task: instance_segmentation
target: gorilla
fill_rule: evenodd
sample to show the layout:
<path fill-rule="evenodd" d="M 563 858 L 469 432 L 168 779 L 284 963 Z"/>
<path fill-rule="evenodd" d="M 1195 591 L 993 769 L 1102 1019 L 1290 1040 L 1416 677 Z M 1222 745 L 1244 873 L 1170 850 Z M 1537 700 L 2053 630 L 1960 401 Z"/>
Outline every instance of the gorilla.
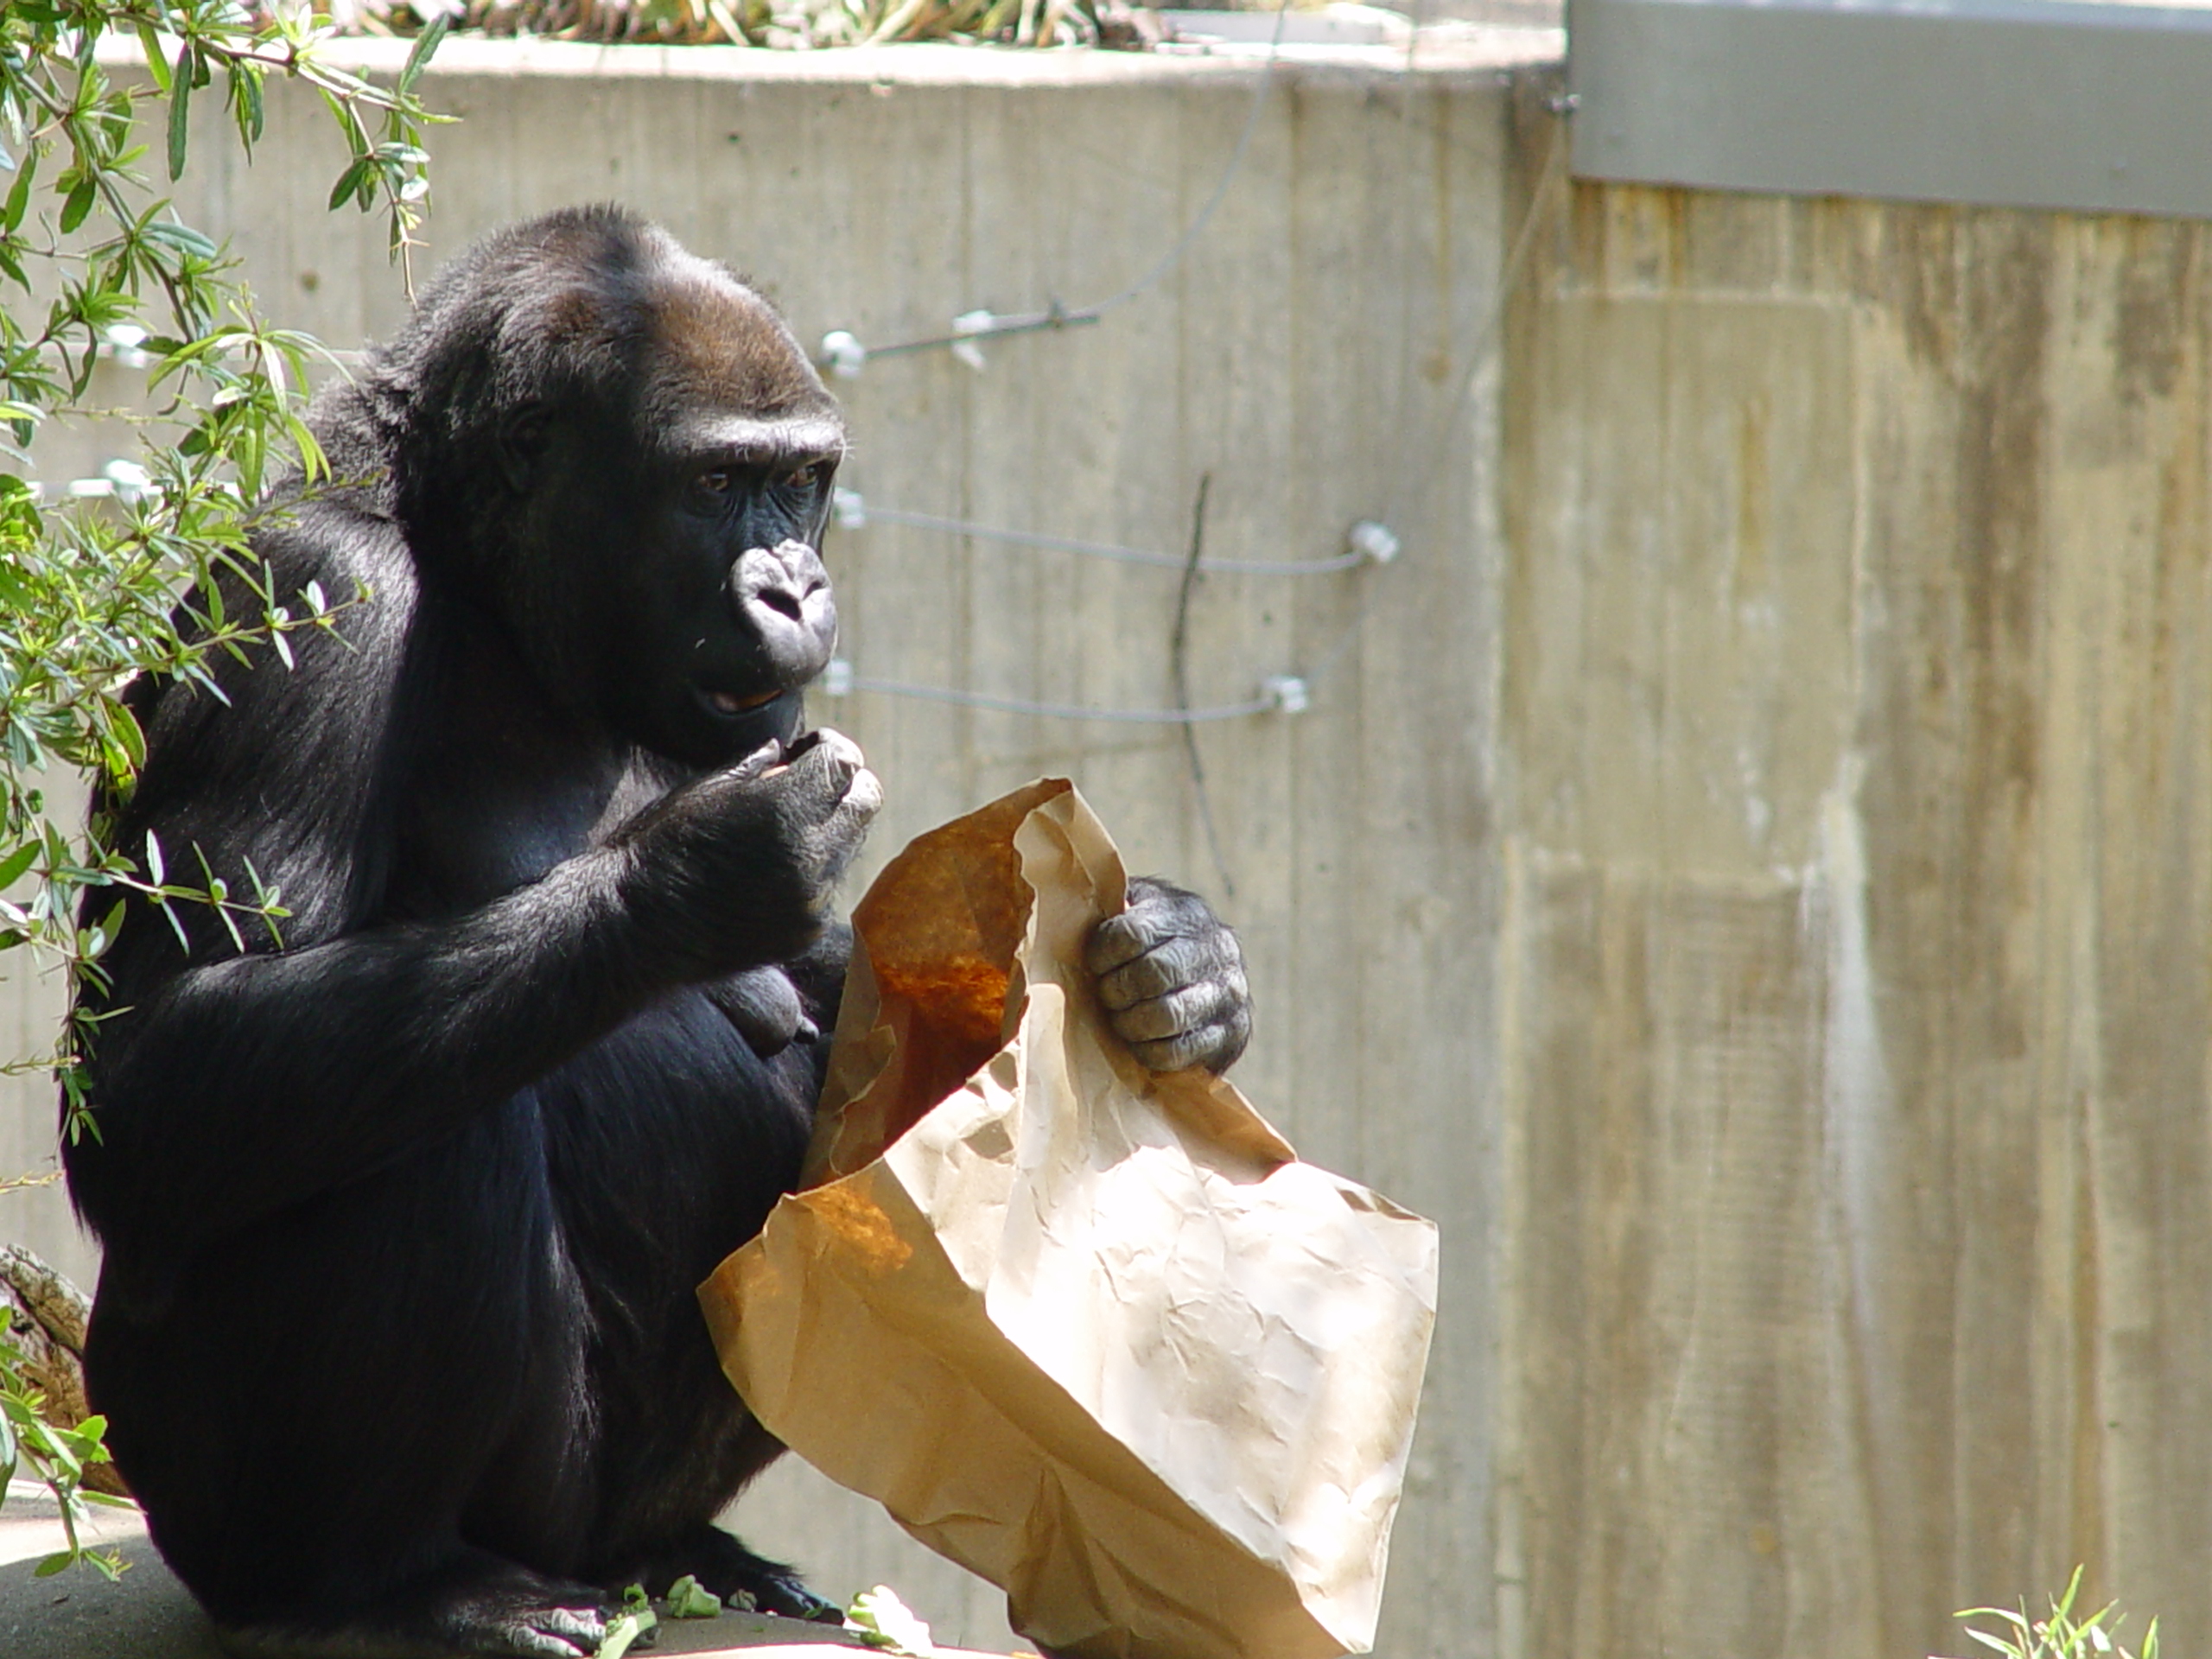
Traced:
<path fill-rule="evenodd" d="M 693 1289 L 798 1178 L 850 941 L 829 902 L 881 798 L 852 741 L 804 728 L 801 693 L 832 652 L 835 602 L 817 551 L 846 436 L 837 409 L 778 315 L 730 273 L 617 208 L 564 211 L 487 237 L 429 284 L 405 329 L 309 410 L 331 475 L 280 486 L 252 545 L 283 593 L 362 594 L 330 629 L 296 632 L 289 670 L 266 652 L 212 658 L 212 683 L 147 679 L 127 694 L 148 743 L 135 790 L 99 804 L 116 847 L 199 856 L 236 893 L 257 880 L 281 889 L 289 919 L 239 944 L 206 906 L 134 904 L 86 1007 L 101 1020 L 87 1068 L 96 1129 L 65 1151 L 73 1202 L 105 1249 L 86 1354 L 89 1392 L 159 1548 L 238 1655 L 592 1655 L 618 1586 L 682 1576 L 786 1615 L 836 1617 L 790 1569 L 753 1553 L 712 1521 L 780 1450 L 721 1376 Z M 1226 1067 L 1244 1046 L 1249 1007 L 1236 942 L 1204 901 L 1160 881 L 1135 881 L 1129 909 L 1093 935 L 1088 965 L 1117 1030 L 1152 1068 Z"/>

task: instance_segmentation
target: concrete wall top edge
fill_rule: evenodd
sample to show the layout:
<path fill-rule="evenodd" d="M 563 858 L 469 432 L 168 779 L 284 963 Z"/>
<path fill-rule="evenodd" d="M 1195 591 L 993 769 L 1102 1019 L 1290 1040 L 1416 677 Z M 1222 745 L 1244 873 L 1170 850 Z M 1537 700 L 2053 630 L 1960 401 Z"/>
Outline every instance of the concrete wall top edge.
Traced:
<path fill-rule="evenodd" d="M 745 83 L 997 87 L 1020 90 L 1219 82 L 1250 84 L 1266 70 L 1266 48 L 1236 48 L 1203 53 L 1122 53 L 1080 48 L 1042 50 L 918 43 L 794 52 L 724 46 L 604 45 L 520 36 L 504 40 L 462 36 L 444 42 L 429 73 L 437 78 L 569 77 L 610 79 L 651 79 Z M 1563 29 L 1500 23 L 1421 34 L 1409 52 L 1406 46 L 1283 46 L 1276 63 L 1276 76 L 1300 84 L 1397 82 L 1408 77 L 1439 86 L 1493 80 L 1523 69 L 1560 66 L 1567 54 Z M 360 37 L 329 41 L 325 58 L 336 66 L 376 75 L 397 73 L 412 43 L 405 40 Z M 120 67 L 143 62 L 137 41 L 118 37 L 102 46 L 101 61 Z"/>
<path fill-rule="evenodd" d="M 2176 3 L 2132 3 L 2127 0 L 1643 0 L 1643 3 L 1732 12 L 1753 6 L 1763 12 L 1812 12 L 1834 16 L 1880 19 L 1888 18 L 1948 19 L 1971 25 L 2012 22 L 2102 31 L 2139 29 L 2212 31 L 2212 0 L 2176 0 Z"/>
<path fill-rule="evenodd" d="M 1939 0 L 1851 4 L 1769 3 L 1754 0 L 1569 0 L 1573 42 L 1568 76 L 1578 102 L 1573 151 L 1578 175 L 1742 192 L 1847 196 L 2084 212 L 2212 218 L 2212 181 L 2200 162 L 2212 136 L 2212 109 L 2202 94 L 2212 79 L 2212 10 L 2019 0 L 1972 6 Z"/>

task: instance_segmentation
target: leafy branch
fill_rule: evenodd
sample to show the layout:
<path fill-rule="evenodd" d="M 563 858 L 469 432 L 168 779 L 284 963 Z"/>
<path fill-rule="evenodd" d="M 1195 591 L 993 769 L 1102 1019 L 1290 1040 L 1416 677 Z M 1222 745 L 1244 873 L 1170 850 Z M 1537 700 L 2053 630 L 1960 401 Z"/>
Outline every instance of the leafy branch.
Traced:
<path fill-rule="evenodd" d="M 216 653 L 282 673 L 300 630 L 333 630 L 363 594 L 283 594 L 251 549 L 266 485 L 283 473 L 337 486 L 302 417 L 304 392 L 323 347 L 262 317 L 234 260 L 217 239 L 187 224 L 144 174 L 153 133 L 170 183 L 189 165 L 194 97 L 220 95 L 245 153 L 263 137 L 271 74 L 314 87 L 347 148 L 329 203 L 385 213 L 389 251 L 411 287 L 410 257 L 429 195 L 422 77 L 446 31 L 442 22 L 423 29 L 399 75 L 384 86 L 328 61 L 329 18 L 303 5 L 258 16 L 234 0 L 0 0 L 0 960 L 59 968 L 73 988 L 96 982 L 135 894 L 191 944 L 183 912 L 211 917 L 238 950 L 258 935 L 282 948 L 283 895 L 252 870 L 217 872 L 193 848 L 115 847 L 104 815 L 80 825 L 48 799 L 55 779 L 88 773 L 107 808 L 125 800 L 145 757 L 145 739 L 124 694 L 141 675 L 184 680 L 219 698 Z M 55 1427 L 0 1324 L 0 1471 L 25 1468 L 60 1499 L 69 1546 L 41 1570 L 90 1559 L 76 1534 L 82 1470 L 105 1459 L 99 1420 Z M 87 397 L 104 366 L 145 371 L 137 454 L 60 492 L 36 480 L 41 431 L 98 416 Z M 46 1055 L 6 1057 L 0 1071 L 52 1065 L 60 1077 L 71 1135 L 99 1133 L 82 1065 L 98 1021 L 74 1015 Z M 143 77 L 105 48 L 135 41 Z"/>
<path fill-rule="evenodd" d="M 2038 1619 L 2028 1614 L 2024 1605 L 2018 1609 L 1979 1607 L 1961 1611 L 1956 1618 L 1996 1619 L 2000 1628 L 1993 1631 L 1967 1627 L 1966 1635 L 1977 1644 L 2007 1659 L 2159 1659 L 2158 1620 L 2149 1624 L 2139 1652 L 2133 1653 L 2120 1645 L 2113 1633 L 2120 1621 L 2115 1602 L 2082 1617 L 2075 1611 L 2084 1570 L 2076 1567 L 2063 1593 L 2051 1599 L 2049 1617 Z"/>

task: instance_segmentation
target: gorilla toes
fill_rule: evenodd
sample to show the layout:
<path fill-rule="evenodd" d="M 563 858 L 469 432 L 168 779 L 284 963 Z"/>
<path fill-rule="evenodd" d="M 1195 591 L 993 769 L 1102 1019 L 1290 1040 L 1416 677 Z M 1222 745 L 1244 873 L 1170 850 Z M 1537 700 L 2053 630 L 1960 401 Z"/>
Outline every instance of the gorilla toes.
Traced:
<path fill-rule="evenodd" d="M 480 1630 L 474 1639 L 482 1644 L 470 1650 L 505 1656 L 543 1656 L 546 1659 L 569 1659 L 597 1654 L 607 1626 L 598 1613 L 584 1614 L 557 1607 L 512 1616 Z"/>
<path fill-rule="evenodd" d="M 646 1586 L 656 1594 L 664 1593 L 675 1580 L 689 1573 L 705 1589 L 741 1607 L 748 1600 L 755 1611 L 810 1622 L 842 1624 L 843 1610 L 810 1590 L 795 1569 L 755 1554 L 733 1535 L 714 1526 L 698 1528 L 642 1576 Z"/>
<path fill-rule="evenodd" d="M 498 1656 L 501 1659 L 589 1659 L 597 1653 L 607 1630 L 601 1593 L 594 1586 L 549 1578 L 481 1552 L 469 1552 L 447 1569 L 399 1592 L 379 1596 L 374 1613 L 354 1618 L 325 1611 L 304 1618 L 283 1617 L 219 1627 L 219 1645 L 236 1659 L 454 1659 L 454 1656 Z"/>
<path fill-rule="evenodd" d="M 594 1586 L 553 1579 L 504 1561 L 493 1561 L 435 1597 L 429 1621 L 455 1651 L 474 1654 L 545 1656 L 550 1659 L 595 1655 L 606 1630 L 602 1595 Z"/>

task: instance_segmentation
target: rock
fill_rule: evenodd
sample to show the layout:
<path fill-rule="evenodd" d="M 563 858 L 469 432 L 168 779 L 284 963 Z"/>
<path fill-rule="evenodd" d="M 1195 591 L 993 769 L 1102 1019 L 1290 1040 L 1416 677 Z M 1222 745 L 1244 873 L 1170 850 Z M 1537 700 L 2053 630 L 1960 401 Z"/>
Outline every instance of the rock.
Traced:
<path fill-rule="evenodd" d="M 111 1583 L 86 1567 L 41 1580 L 34 1576 L 35 1563 L 54 1547 L 40 1528 L 58 1527 L 50 1497 L 41 1509 L 38 1495 L 18 1484 L 0 1511 L 0 1554 L 18 1553 L 24 1558 L 0 1566 L 0 1654 L 36 1656 L 38 1659 L 225 1659 L 205 1614 L 161 1560 L 133 1516 L 106 1521 L 103 1537 L 128 1563 L 121 1580 Z M 827 1659 L 823 1651 L 859 1648 L 858 1639 L 836 1628 L 752 1613 L 727 1612 L 712 1619 L 662 1619 L 656 1646 L 633 1649 L 638 1659 L 709 1659 L 739 1653 L 746 1659 Z M 270 1525 L 283 1525 L 282 1512 L 271 1510 Z"/>

